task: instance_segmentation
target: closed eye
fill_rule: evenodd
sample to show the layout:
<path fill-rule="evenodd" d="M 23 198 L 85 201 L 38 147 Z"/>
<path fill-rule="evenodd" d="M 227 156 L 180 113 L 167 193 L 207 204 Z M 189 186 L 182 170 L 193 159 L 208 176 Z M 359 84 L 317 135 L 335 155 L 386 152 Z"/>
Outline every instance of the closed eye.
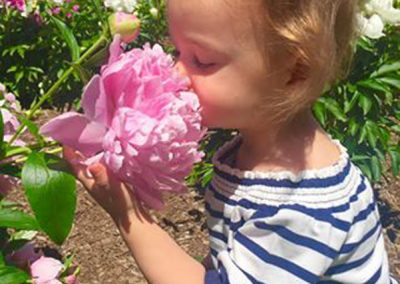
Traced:
<path fill-rule="evenodd" d="M 202 62 L 197 56 L 193 56 L 193 57 L 190 62 L 192 66 L 198 69 L 200 69 L 202 70 L 210 68 L 216 65 L 215 63 L 211 62 Z M 174 49 L 172 53 L 172 56 L 175 62 L 175 63 L 179 60 L 180 60 L 181 53 L 180 52 L 178 49 Z"/>
<path fill-rule="evenodd" d="M 193 64 L 197 67 L 201 69 L 204 69 L 209 68 L 215 65 L 215 63 L 209 63 L 201 62 L 196 56 L 194 57 L 193 58 Z"/>

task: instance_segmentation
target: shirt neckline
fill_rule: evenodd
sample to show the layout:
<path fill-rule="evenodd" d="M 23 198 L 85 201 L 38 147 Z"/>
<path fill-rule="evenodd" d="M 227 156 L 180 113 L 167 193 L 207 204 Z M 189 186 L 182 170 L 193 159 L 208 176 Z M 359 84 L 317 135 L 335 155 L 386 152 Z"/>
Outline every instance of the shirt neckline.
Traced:
<path fill-rule="evenodd" d="M 223 146 L 218 149 L 212 159 L 212 162 L 218 171 L 234 176 L 240 179 L 253 179 L 284 180 L 288 180 L 291 182 L 296 182 L 309 179 L 322 179 L 332 177 L 341 173 L 349 163 L 349 156 L 345 147 L 341 144 L 339 140 L 333 139 L 329 134 L 329 137 L 333 143 L 337 146 L 340 152 L 339 159 L 334 164 L 318 169 L 308 169 L 295 173 L 288 171 L 258 171 L 242 170 L 233 167 L 224 161 L 233 157 L 232 156 L 237 150 L 241 143 L 242 136 L 239 134 L 232 139 L 224 143 Z"/>

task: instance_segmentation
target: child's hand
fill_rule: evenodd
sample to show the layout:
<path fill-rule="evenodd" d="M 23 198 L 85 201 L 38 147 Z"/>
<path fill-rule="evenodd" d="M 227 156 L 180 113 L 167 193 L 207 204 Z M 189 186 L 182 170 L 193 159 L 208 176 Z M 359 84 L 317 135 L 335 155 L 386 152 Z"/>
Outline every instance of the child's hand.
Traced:
<path fill-rule="evenodd" d="M 97 163 L 88 167 L 78 163 L 78 161 L 83 159 L 83 155 L 67 146 L 63 146 L 63 156 L 70 165 L 75 175 L 89 193 L 104 210 L 116 221 L 124 219 L 132 212 L 137 212 L 137 204 L 133 193 L 120 181 L 113 177 L 104 165 Z"/>

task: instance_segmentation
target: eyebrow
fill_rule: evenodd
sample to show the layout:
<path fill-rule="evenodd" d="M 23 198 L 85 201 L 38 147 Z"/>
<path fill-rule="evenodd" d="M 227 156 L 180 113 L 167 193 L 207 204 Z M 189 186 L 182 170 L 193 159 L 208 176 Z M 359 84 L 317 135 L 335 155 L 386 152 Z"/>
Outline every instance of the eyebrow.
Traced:
<path fill-rule="evenodd" d="M 192 38 L 188 38 L 188 41 L 200 47 L 205 49 L 209 49 L 219 51 L 219 48 L 215 45 L 214 45 L 208 41 L 200 40 L 199 40 L 195 38 L 191 37 Z"/>
<path fill-rule="evenodd" d="M 192 36 L 185 37 L 185 39 L 191 43 L 200 47 L 204 49 L 207 49 L 212 51 L 216 51 L 220 53 L 223 53 L 220 47 L 217 46 L 209 41 L 197 38 Z M 174 38 L 171 33 L 169 34 L 171 42 L 175 45 L 176 41 L 175 42 Z"/>

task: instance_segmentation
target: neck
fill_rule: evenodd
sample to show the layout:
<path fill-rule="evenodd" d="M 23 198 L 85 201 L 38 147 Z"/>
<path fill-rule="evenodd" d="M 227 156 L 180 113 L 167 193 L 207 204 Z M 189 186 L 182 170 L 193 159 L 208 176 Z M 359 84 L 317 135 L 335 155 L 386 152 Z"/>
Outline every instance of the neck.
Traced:
<path fill-rule="evenodd" d="M 238 166 L 245 168 L 251 168 L 262 163 L 281 166 L 294 165 L 300 167 L 305 164 L 305 157 L 311 150 L 314 141 L 318 135 L 324 132 L 312 115 L 310 110 L 290 122 L 279 127 L 273 126 L 262 128 L 249 128 L 240 130 L 243 138 L 241 146 L 238 153 L 237 160 Z"/>

